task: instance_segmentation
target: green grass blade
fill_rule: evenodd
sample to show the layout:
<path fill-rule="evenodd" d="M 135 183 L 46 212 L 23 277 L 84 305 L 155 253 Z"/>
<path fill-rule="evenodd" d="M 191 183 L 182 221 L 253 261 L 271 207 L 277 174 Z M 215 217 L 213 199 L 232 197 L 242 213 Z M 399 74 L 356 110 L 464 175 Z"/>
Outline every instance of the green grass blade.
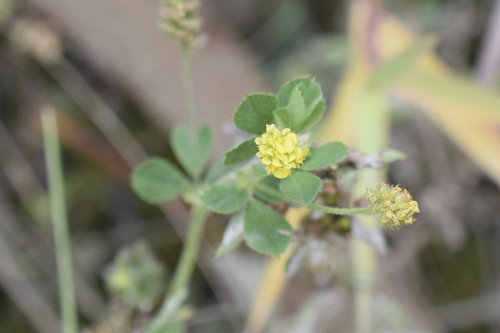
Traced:
<path fill-rule="evenodd" d="M 78 322 L 73 281 L 72 264 L 66 205 L 63 174 L 60 148 L 58 136 L 56 114 L 53 108 L 49 107 L 44 107 L 41 112 L 41 116 L 44 142 L 44 149 L 48 181 L 50 203 L 50 207 L 56 252 L 59 288 L 60 307 L 62 322 L 62 331 L 65 333 L 78 333 Z"/>

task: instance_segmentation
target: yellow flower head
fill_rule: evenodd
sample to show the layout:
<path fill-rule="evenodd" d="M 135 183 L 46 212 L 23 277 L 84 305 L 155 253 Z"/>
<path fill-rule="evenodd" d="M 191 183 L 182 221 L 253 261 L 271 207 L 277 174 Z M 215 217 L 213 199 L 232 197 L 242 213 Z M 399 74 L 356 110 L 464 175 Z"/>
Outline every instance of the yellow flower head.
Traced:
<path fill-rule="evenodd" d="M 374 213 L 379 213 L 379 224 L 390 227 L 392 229 L 396 228 L 397 229 L 404 224 L 411 225 L 414 221 L 413 213 L 420 213 L 417 201 L 412 201 L 412 197 L 408 191 L 398 186 L 390 186 L 386 184 L 382 184 L 375 189 L 367 189 L 366 196 L 371 205 Z"/>
<path fill-rule="evenodd" d="M 309 148 L 303 149 L 297 145 L 297 137 L 295 133 L 291 132 L 291 129 L 286 128 L 281 131 L 273 124 L 269 125 L 266 125 L 266 132 L 261 136 L 256 138 L 255 142 L 260 150 L 256 155 L 266 167 L 267 174 L 273 173 L 275 177 L 281 179 L 285 178 L 291 174 L 291 169 L 300 167 L 303 162 L 305 155 L 309 150 Z"/>

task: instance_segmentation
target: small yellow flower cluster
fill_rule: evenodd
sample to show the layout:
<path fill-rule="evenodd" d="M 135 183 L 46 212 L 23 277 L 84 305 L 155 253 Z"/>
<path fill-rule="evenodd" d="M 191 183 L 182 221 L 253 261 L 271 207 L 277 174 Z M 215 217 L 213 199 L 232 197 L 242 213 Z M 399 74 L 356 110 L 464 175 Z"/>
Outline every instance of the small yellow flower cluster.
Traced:
<path fill-rule="evenodd" d="M 413 224 L 414 220 L 413 214 L 420 212 L 417 202 L 412 200 L 412 197 L 408 191 L 398 186 L 390 186 L 386 184 L 382 184 L 375 189 L 367 189 L 366 196 L 371 205 L 374 213 L 380 213 L 379 220 L 380 225 L 388 226 L 392 229 L 396 228 L 397 229 L 404 224 L 410 225 Z"/>
<path fill-rule="evenodd" d="M 291 132 L 291 129 L 286 128 L 281 131 L 273 124 L 269 125 L 266 125 L 266 132 L 261 136 L 256 138 L 255 142 L 260 150 L 256 155 L 266 167 L 267 174 L 273 173 L 275 177 L 281 179 L 285 178 L 291 174 L 291 169 L 300 167 L 303 162 L 305 155 L 309 150 L 309 148 L 303 149 L 298 145 L 297 137 L 295 133 Z"/>
<path fill-rule="evenodd" d="M 192 49 L 202 45 L 203 37 L 200 31 L 201 29 L 201 19 L 199 14 L 200 0 L 162 0 L 160 7 L 160 19 L 159 26 L 160 30 L 170 37 L 179 39 L 186 48 Z"/>

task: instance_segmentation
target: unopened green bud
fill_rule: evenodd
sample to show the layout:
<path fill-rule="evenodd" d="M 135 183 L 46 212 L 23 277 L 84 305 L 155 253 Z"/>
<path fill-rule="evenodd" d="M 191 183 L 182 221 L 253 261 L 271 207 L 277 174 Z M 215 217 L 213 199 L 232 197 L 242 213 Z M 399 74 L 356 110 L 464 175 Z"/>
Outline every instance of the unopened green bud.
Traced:
<path fill-rule="evenodd" d="M 399 186 L 390 186 L 386 184 L 382 184 L 375 189 L 367 189 L 366 193 L 366 197 L 370 203 L 373 212 L 379 214 L 379 225 L 397 229 L 404 224 L 409 225 L 413 224 L 414 220 L 413 213 L 420 213 L 417 201 L 414 202 L 409 192 L 405 189 L 404 190 Z"/>

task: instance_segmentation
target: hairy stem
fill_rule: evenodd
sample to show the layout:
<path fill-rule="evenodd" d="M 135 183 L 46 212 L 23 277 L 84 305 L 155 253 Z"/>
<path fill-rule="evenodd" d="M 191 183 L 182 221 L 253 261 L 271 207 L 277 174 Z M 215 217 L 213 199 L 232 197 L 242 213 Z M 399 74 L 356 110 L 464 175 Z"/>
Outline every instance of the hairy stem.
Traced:
<path fill-rule="evenodd" d="M 361 214 L 369 213 L 373 212 L 371 206 L 352 208 L 345 208 L 333 207 L 310 204 L 308 208 L 316 210 L 320 210 L 331 214 L 342 215 L 350 215 Z"/>
<path fill-rule="evenodd" d="M 41 112 L 42 127 L 43 131 L 45 160 L 47 168 L 50 206 L 56 253 L 60 307 L 62 322 L 62 331 L 65 333 L 78 333 L 78 323 L 73 280 L 71 252 L 70 251 L 70 238 L 68 228 L 67 214 L 60 147 L 58 138 L 57 121 L 55 111 L 51 108 L 45 107 Z"/>
<path fill-rule="evenodd" d="M 331 214 L 342 215 L 350 215 L 372 213 L 371 206 L 351 208 L 332 207 L 311 204 L 305 207 L 316 210 L 320 210 Z M 254 187 L 260 190 L 259 191 L 267 193 L 269 195 L 277 197 L 282 198 L 284 202 L 295 205 L 296 204 L 286 199 L 280 192 L 273 189 L 269 187 L 259 184 Z"/>

